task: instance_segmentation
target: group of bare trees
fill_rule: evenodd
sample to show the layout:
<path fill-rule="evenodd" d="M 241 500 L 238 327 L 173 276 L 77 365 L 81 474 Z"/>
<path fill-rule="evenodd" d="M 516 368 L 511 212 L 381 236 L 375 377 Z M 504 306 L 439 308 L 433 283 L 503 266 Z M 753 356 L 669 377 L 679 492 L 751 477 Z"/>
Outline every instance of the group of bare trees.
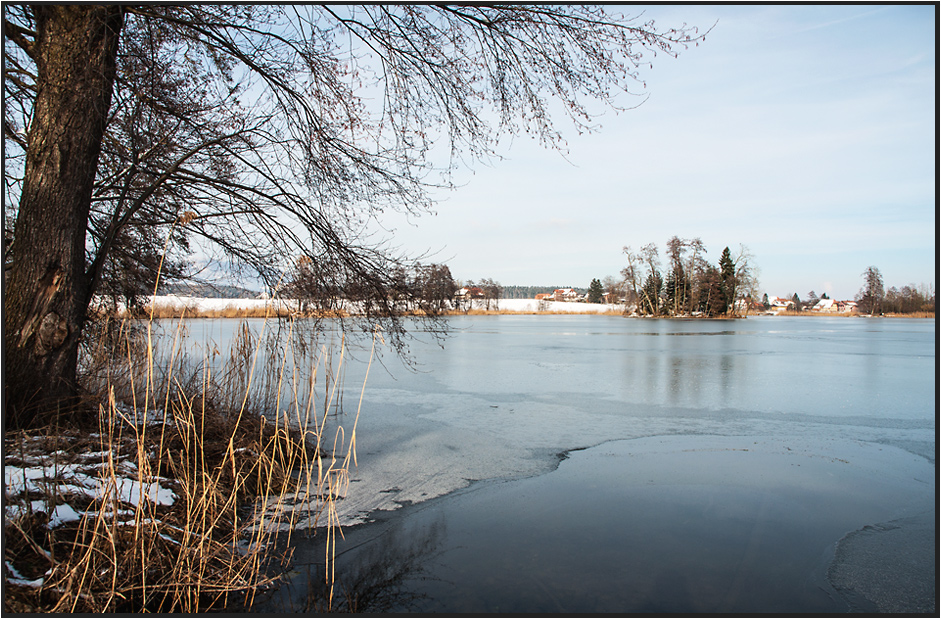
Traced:
<path fill-rule="evenodd" d="M 490 278 L 482 278 L 475 283 L 473 280 L 468 280 L 465 285 L 465 288 L 471 290 L 479 290 L 479 293 L 458 300 L 457 309 L 469 310 L 473 308 L 476 301 L 483 305 L 483 309 L 489 310 L 494 309 L 499 309 L 499 301 L 503 295 L 503 286 L 498 282 Z"/>
<path fill-rule="evenodd" d="M 757 295 L 757 270 L 752 255 L 743 245 L 734 257 L 727 246 L 723 251 L 716 266 L 705 259 L 706 250 L 700 238 L 683 239 L 673 236 L 666 243 L 666 264 L 662 265 L 657 244 L 650 243 L 635 251 L 628 247 L 623 250 L 629 264 L 622 270 L 620 282 L 611 277 L 605 278 L 605 288 L 617 298 L 622 298 L 637 314 L 652 316 L 709 316 L 734 315 L 740 312 L 737 301 L 745 300 L 744 307 L 747 312 L 748 300 Z"/>
<path fill-rule="evenodd" d="M 314 315 L 334 315 L 348 313 L 367 316 L 373 322 L 393 321 L 404 315 L 440 316 L 452 310 L 465 311 L 472 309 L 499 309 L 499 301 L 503 295 L 503 285 L 489 277 L 477 281 L 467 280 L 463 287 L 463 295 L 447 264 L 426 264 L 417 262 L 407 267 L 397 265 L 391 268 L 387 275 L 391 284 L 382 288 L 387 292 L 381 297 L 377 290 L 363 290 L 370 283 L 343 270 L 342 266 L 325 260 L 315 261 L 303 256 L 297 263 L 288 279 L 278 290 L 279 296 L 299 301 L 303 313 Z"/>
<path fill-rule="evenodd" d="M 277 291 L 280 296 L 299 301 L 302 312 L 314 315 L 334 315 L 348 313 L 366 317 L 369 324 L 393 321 L 404 315 L 438 316 L 453 308 L 457 286 L 447 265 L 415 263 L 409 266 L 391 265 L 382 282 L 373 283 L 343 269 L 341 265 L 325 260 L 316 261 L 304 256 L 299 259 L 290 277 Z"/>
<path fill-rule="evenodd" d="M 923 285 L 919 287 L 914 284 L 904 286 L 900 289 L 894 286 L 885 291 L 883 277 L 879 269 L 874 266 L 870 266 L 862 273 L 863 285 L 856 297 L 858 312 L 872 315 L 889 313 L 906 314 L 936 311 L 936 298 L 934 288 L 930 285 Z"/>
<path fill-rule="evenodd" d="M 897 288 L 893 286 L 888 289 L 882 303 L 883 311 L 887 313 L 908 314 L 924 312 L 936 312 L 937 302 L 933 286 L 927 285 L 916 286 L 914 283 Z"/>

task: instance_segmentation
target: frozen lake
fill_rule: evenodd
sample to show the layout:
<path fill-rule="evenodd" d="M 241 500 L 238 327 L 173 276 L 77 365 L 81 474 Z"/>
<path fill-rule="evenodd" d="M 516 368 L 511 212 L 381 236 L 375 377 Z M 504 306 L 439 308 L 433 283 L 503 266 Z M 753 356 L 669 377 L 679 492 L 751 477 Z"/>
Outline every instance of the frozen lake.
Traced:
<path fill-rule="evenodd" d="M 361 610 L 371 610 L 499 613 L 686 612 L 821 612 L 935 610 L 935 321 L 900 319 L 755 317 L 737 321 L 647 320 L 605 316 L 459 316 L 443 348 L 420 334 L 410 349 L 419 366 L 413 373 L 388 353 L 370 371 L 357 430 L 358 467 L 341 511 L 348 526 L 338 573 L 361 590 Z M 317 540 L 296 539 L 298 572 L 271 604 L 285 611 L 306 605 L 307 572 L 316 573 L 321 555 Z M 345 411 L 335 421 L 351 425 L 368 355 L 359 351 L 345 369 Z M 227 321 L 190 321 L 190 337 L 226 341 Z M 379 575 L 366 574 L 377 565 L 391 566 Z"/>

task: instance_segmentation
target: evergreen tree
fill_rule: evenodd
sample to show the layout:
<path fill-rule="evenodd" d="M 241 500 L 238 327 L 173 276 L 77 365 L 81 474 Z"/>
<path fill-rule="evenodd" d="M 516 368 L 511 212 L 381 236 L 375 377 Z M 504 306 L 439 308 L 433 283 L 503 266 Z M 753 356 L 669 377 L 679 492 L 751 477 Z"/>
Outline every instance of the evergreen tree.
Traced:
<path fill-rule="evenodd" d="M 690 308 L 689 303 L 691 295 L 691 283 L 681 263 L 677 263 L 668 275 L 664 288 L 665 304 L 665 311 L 674 316 L 683 314 L 688 312 Z"/>
<path fill-rule="evenodd" d="M 678 285 L 675 272 L 672 269 L 667 275 L 663 290 L 664 304 L 664 312 L 670 315 L 676 315 L 676 308 L 678 301 Z"/>
<path fill-rule="evenodd" d="M 726 296 L 723 284 L 721 273 L 714 265 L 706 265 L 703 276 L 702 290 L 700 294 L 700 310 L 706 317 L 713 317 L 721 315 L 726 312 L 727 306 Z"/>
<path fill-rule="evenodd" d="M 731 258 L 730 250 L 727 246 L 723 251 L 720 258 L 719 265 L 723 292 L 726 308 L 723 313 L 727 313 L 733 310 L 736 291 L 736 284 L 735 265 Z"/>
<path fill-rule="evenodd" d="M 660 297 L 663 287 L 663 279 L 658 271 L 653 271 L 646 279 L 642 289 L 642 299 L 641 306 L 644 313 L 655 316 L 660 314 L 661 308 L 661 301 Z"/>
<path fill-rule="evenodd" d="M 603 299 L 603 293 L 604 291 L 601 282 L 595 277 L 590 284 L 588 294 L 588 303 L 601 303 Z"/>

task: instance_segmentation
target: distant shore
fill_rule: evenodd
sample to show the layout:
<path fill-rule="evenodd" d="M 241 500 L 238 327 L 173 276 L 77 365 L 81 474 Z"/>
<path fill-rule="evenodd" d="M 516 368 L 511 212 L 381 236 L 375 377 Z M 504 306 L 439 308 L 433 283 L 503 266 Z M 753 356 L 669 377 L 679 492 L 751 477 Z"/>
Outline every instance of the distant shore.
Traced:
<path fill-rule="evenodd" d="M 299 301 L 288 299 L 211 298 L 173 295 L 150 297 L 144 308 L 144 317 L 162 318 L 269 318 L 314 316 L 319 317 L 347 317 L 356 312 L 338 310 L 331 312 L 303 312 Z M 445 316 L 480 315 L 581 315 L 585 314 L 629 316 L 623 304 L 598 304 L 579 302 L 538 301 L 534 299 L 501 299 L 488 304 L 477 302 L 469 309 L 454 309 L 443 312 Z M 778 312 L 750 312 L 743 317 L 766 315 L 796 317 L 871 317 L 865 314 L 851 313 L 835 313 L 782 311 Z M 910 314 L 886 314 L 880 317 L 911 318 L 935 318 L 935 312 L 918 312 Z M 128 315 L 122 306 L 112 310 L 99 306 L 104 311 L 120 316 Z M 681 316 L 664 318 L 695 319 L 700 317 Z"/>

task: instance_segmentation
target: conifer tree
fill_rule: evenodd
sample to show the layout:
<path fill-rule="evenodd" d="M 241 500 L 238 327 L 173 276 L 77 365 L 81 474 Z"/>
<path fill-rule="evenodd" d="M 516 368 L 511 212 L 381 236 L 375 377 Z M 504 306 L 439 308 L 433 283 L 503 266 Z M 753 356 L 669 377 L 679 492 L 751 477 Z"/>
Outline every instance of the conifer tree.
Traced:
<path fill-rule="evenodd" d="M 725 247 L 720 257 L 719 266 L 725 303 L 725 313 L 733 312 L 736 295 L 736 284 L 735 265 L 731 257 L 731 253 L 728 247 Z"/>
<path fill-rule="evenodd" d="M 601 282 L 595 277 L 590 284 L 588 294 L 588 303 L 601 303 L 603 299 L 603 295 L 604 291 Z"/>

